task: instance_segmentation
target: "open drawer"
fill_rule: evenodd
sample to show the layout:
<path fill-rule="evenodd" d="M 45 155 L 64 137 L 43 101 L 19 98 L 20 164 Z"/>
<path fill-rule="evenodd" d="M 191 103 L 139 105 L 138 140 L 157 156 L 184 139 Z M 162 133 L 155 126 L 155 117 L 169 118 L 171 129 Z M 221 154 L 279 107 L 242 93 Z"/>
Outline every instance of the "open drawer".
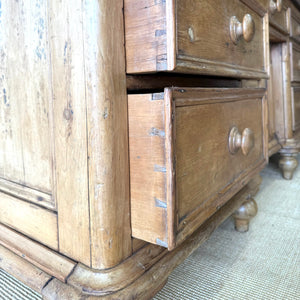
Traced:
<path fill-rule="evenodd" d="M 265 44 L 268 38 L 265 28 L 265 12 L 255 1 L 249 0 L 166 0 L 162 1 L 146 0 L 124 0 L 126 68 L 128 74 L 148 73 L 160 71 L 166 71 L 170 72 L 228 76 L 243 78 L 268 78 L 265 62 Z"/>
<path fill-rule="evenodd" d="M 137 238 L 166 247 L 170 250 L 174 248 L 210 217 L 238 191 L 245 185 L 253 174 L 263 168 L 267 159 L 267 133 L 265 93 L 265 89 L 215 89 L 193 88 L 166 88 L 163 93 L 147 94 L 134 94 L 128 96 L 129 106 L 129 131 L 132 235 Z"/>

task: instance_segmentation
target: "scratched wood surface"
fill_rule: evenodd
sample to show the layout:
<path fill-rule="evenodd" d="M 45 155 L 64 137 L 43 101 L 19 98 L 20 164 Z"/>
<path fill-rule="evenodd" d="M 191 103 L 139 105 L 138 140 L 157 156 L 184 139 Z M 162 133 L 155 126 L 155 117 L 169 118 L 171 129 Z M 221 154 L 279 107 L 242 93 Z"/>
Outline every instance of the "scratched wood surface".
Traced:
<path fill-rule="evenodd" d="M 39 268 L 49 274 L 58 278 L 64 282 L 70 273 L 74 267 L 76 263 L 65 257 L 58 254 L 54 251 L 36 242 L 0 224 L 0 244 L 13 252 L 18 255 L 22 257 L 27 261 L 34 264 Z"/>
<path fill-rule="evenodd" d="M 90 214 L 91 251 L 91 264 L 93 268 L 109 268 L 117 264 L 130 255 L 132 250 L 131 239 L 130 216 L 129 181 L 127 105 L 124 38 L 123 0 L 116 0 L 112 2 L 105 0 L 84 1 L 83 10 L 83 19 L 85 71 L 86 76 L 85 81 L 87 123 L 88 171 Z"/>
<path fill-rule="evenodd" d="M 74 259 L 90 265 L 90 243 L 89 220 L 88 185 L 87 176 L 87 139 L 86 116 L 85 85 L 83 40 L 82 25 L 82 4 L 80 0 L 71 2 L 49 1 L 49 13 L 51 38 L 50 43 L 52 62 L 53 98 L 54 124 L 55 163 L 56 167 L 55 174 L 56 178 L 55 189 L 58 206 L 59 251 L 64 254 Z"/>
<path fill-rule="evenodd" d="M 263 89 L 210 89 L 174 88 L 165 90 L 165 94 L 133 94 L 128 96 L 129 122 L 130 180 L 131 186 L 131 217 L 132 233 L 134 237 L 172 249 L 181 242 L 214 213 L 236 192 L 266 163 L 267 136 L 266 131 L 266 109 Z M 247 156 L 240 151 L 233 155 L 228 151 L 228 133 L 233 126 L 237 126 L 240 132 L 249 127 L 254 133 L 254 147 Z M 165 107 L 165 101 L 169 101 L 170 96 L 176 107 L 172 109 L 173 121 L 167 119 Z M 176 188 L 175 196 L 168 195 L 168 177 L 173 173 L 171 165 L 175 165 L 175 175 L 169 189 Z M 174 156 L 167 152 L 173 149 Z M 167 157 L 172 156 L 169 164 Z"/>
<path fill-rule="evenodd" d="M 0 166 L 0 177 L 4 179 L 48 193 L 52 192 L 52 174 L 51 170 L 52 160 L 52 153 L 50 145 L 51 125 L 49 115 L 52 114 L 50 106 L 51 96 L 50 56 L 49 51 L 47 22 L 47 1 L 13 1 L 5 0 L 1 1 L 0 16 L 0 94 L 1 98 L 0 105 L 0 126 L 1 130 L 0 141 L 1 145 Z"/>
<path fill-rule="evenodd" d="M 142 238 L 155 244 L 159 243 L 167 245 L 168 242 L 166 234 L 167 228 L 167 217 L 166 210 L 167 206 L 166 199 L 166 170 L 165 135 L 164 112 L 164 105 L 163 94 L 147 94 L 143 95 L 128 95 L 129 124 L 129 142 L 130 164 L 131 200 L 131 215 L 132 233 L 134 237 Z M 148 212 L 152 213 L 145 220 L 145 216 Z"/>
<path fill-rule="evenodd" d="M 126 54 L 127 58 L 126 63 L 127 72 L 131 73 L 142 72 L 152 72 L 158 70 L 165 70 L 167 67 L 167 41 L 166 36 L 167 32 L 166 17 L 166 1 L 160 0 L 147 0 L 137 1 L 125 0 L 124 2 L 126 41 Z M 135 51 L 138 49 L 143 49 L 143 51 Z"/>
<path fill-rule="evenodd" d="M 29 236 L 90 267 L 97 268 L 109 268 L 119 263 L 132 254 L 132 244 L 129 209 L 129 177 L 126 87 L 123 16 L 123 1 L 119 0 L 112 6 L 106 1 L 53 1 L 41 0 L 27 1 L 23 0 L 11 2 L 7 0 L 0 2 L 0 90 L 2 94 L 0 108 L 1 149 L 0 168 L 0 188 L 5 194 L 1 195 L 0 209 L 1 207 L 0 221 Z M 13 205 L 24 209 L 27 214 L 23 213 L 17 209 L 13 212 Z"/>
<path fill-rule="evenodd" d="M 52 94 L 51 61 L 49 43 L 48 12 L 48 1 L 9 1 L 3 0 L 0 7 L 0 128 L 1 132 L 0 137 L 0 222 L 1 222 L 58 251 L 58 239 L 56 205 L 55 198 L 53 194 L 53 160 L 52 137 L 53 124 L 52 119 Z"/>
<path fill-rule="evenodd" d="M 175 71 L 173 72 L 243 77 L 266 78 L 266 69 L 264 61 L 264 45 L 268 37 L 264 28 L 264 16 L 267 8 L 254 1 L 248 0 L 241 1 L 237 0 L 200 1 L 190 0 L 180 1 L 168 0 L 164 1 L 148 0 L 137 1 L 133 0 L 124 0 L 125 24 L 125 39 L 127 72 L 131 74 L 161 71 Z M 236 45 L 230 40 L 230 18 L 235 15 L 241 23 L 245 14 L 250 14 L 255 24 L 255 33 L 251 42 L 246 42 L 241 38 Z"/>

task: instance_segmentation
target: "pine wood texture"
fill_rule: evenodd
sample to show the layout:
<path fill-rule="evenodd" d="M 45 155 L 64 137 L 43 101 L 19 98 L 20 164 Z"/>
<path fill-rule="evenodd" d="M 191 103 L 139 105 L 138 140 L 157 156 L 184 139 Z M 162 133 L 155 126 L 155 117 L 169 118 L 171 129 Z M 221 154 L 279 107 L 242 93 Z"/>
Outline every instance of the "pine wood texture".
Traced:
<path fill-rule="evenodd" d="M 11 196 L 2 193 L 0 203 L 0 217 L 1 223 L 13 228 L 46 245 L 53 249 L 58 250 L 57 215 L 49 210 L 46 210 L 36 205 L 23 201 Z"/>
<path fill-rule="evenodd" d="M 266 78 L 266 71 L 264 60 L 264 46 L 267 40 L 264 28 L 264 13 L 261 8 L 256 11 L 257 6 L 253 5 L 253 1 L 244 1 L 247 5 L 238 0 L 230 1 L 197 1 L 193 0 L 183 1 L 177 1 L 174 6 L 174 0 L 160 1 L 146 0 L 140 1 L 126 0 L 124 4 L 125 8 L 125 36 L 127 69 L 127 73 L 140 73 L 160 71 L 173 71 L 185 73 L 207 74 L 243 77 Z M 241 39 L 236 45 L 230 40 L 230 18 L 236 16 L 241 23 L 246 14 L 251 15 L 255 24 L 255 33 L 253 39 L 248 43 Z"/>
<path fill-rule="evenodd" d="M 67 283 L 82 291 L 82 293 L 88 293 L 97 296 L 105 296 L 123 289 L 131 284 L 144 274 L 154 265 L 158 263 L 169 252 L 165 249 L 151 244 L 148 244 L 117 266 L 111 269 L 105 270 L 93 270 L 80 264 L 76 266 L 73 273 L 68 278 Z"/>
<path fill-rule="evenodd" d="M 60 1 L 29 2 L 23 0 L 18 2 L 2 1 L 0 29 L 2 38 L 0 42 L 1 56 L 1 129 L 0 188 L 1 206 L 0 221 L 71 258 L 93 268 L 108 268 L 117 264 L 132 253 L 129 207 L 129 177 L 126 84 L 124 44 L 123 13 L 123 1 L 117 0 L 112 7 L 107 1 L 73 1 L 69 3 Z"/>
<path fill-rule="evenodd" d="M 266 109 L 263 89 L 230 89 L 226 90 L 216 89 L 165 89 L 165 93 L 157 94 L 129 95 L 129 135 L 131 198 L 131 215 L 132 233 L 134 237 L 172 249 L 181 242 L 218 209 L 232 196 L 253 171 L 257 171 L 266 163 L 267 134 L 265 134 L 266 124 Z M 235 155 L 230 154 L 228 148 L 228 135 L 230 130 L 234 125 L 243 130 L 248 126 L 254 132 L 255 146 L 248 156 L 244 156 L 241 151 Z"/>
<path fill-rule="evenodd" d="M 1 178 L 0 179 L 0 191 L 15 197 L 21 199 L 34 203 L 51 210 L 56 211 L 55 202 L 53 196 L 53 195 L 39 191 L 40 190 L 33 189 L 27 186 L 20 184 Z"/>
<path fill-rule="evenodd" d="M 81 1 L 75 1 L 71 3 L 56 1 L 50 1 L 49 6 L 49 11 L 51 39 L 50 43 L 52 59 L 53 99 L 54 121 L 54 136 L 55 158 L 56 196 L 58 204 L 59 251 L 68 256 L 90 266 L 90 243 L 87 168 L 87 139 L 86 116 L 84 60 L 82 26 L 82 7 Z"/>
<path fill-rule="evenodd" d="M 60 280 L 65 281 L 67 277 L 75 267 L 75 263 L 69 259 L 58 254 L 41 245 L 14 231 L 0 224 L 0 244 L 13 252 L 17 255 L 21 257 L 25 260 L 31 263 L 45 272 L 50 275 L 54 276 Z"/>
<path fill-rule="evenodd" d="M 49 115 L 51 115 L 51 77 L 49 71 L 50 59 L 48 43 L 47 18 L 47 6 L 45 1 L 33 9 L 33 3 L 27 1 L 15 2 L 4 0 L 1 4 L 0 29 L 1 34 L 0 47 L 1 56 L 0 61 L 0 89 L 1 93 L 0 112 L 0 126 L 1 130 L 0 141 L 1 145 L 0 166 L 0 176 L 2 180 L 6 180 L 45 193 L 52 193 L 52 166 L 53 160 L 50 142 L 52 124 Z M 54 207 L 54 198 L 49 197 L 48 202 Z M 0 191 L 3 190 L 0 184 Z"/>
<path fill-rule="evenodd" d="M 267 111 L 265 89 L 245 88 L 264 86 L 269 72 L 268 19 L 269 0 L 139 0 L 123 0 L 59 1 L 3 1 L 0 6 L 0 127 L 1 131 L 0 186 L 0 225 L 0 266 L 16 274 L 43 294 L 46 299 L 93 299 L 100 296 L 108 299 L 149 298 L 164 285 L 171 270 L 205 240 L 221 221 L 241 205 L 245 198 L 257 190 L 259 179 L 253 177 L 266 165 L 268 153 Z M 291 98 L 291 66 L 296 74 L 295 53 L 290 61 L 290 48 L 285 44 L 274 54 L 281 67 L 273 67 L 274 79 L 280 79 L 281 94 L 271 88 L 281 105 L 274 104 L 270 111 L 274 113 L 269 129 L 273 136 L 272 143 L 278 131 L 294 152 L 292 113 L 294 130 L 298 125 L 299 115 L 297 83 L 293 85 L 294 102 L 285 100 Z M 276 40 L 289 41 L 289 11 L 286 4 L 282 13 L 274 14 L 272 32 Z M 231 41 L 230 20 L 234 15 L 240 23 L 246 18 L 253 25 L 243 30 L 237 25 L 235 34 L 242 37 L 237 41 Z M 129 73 L 154 73 L 126 77 L 126 66 Z M 237 127 L 229 146 L 230 129 Z M 127 97 L 126 87 L 135 93 Z M 165 88 L 182 84 L 185 88 Z M 31 279 L 41 269 L 35 283 Z M 1 255 L 6 255 L 9 260 L 1 261 Z M 143 95 L 140 90 L 152 90 Z M 292 38 L 297 49 L 297 38 Z M 20 275 L 21 269 L 29 273 Z M 156 71 L 168 71 L 158 75 Z M 212 88 L 191 88 L 200 86 Z"/>
<path fill-rule="evenodd" d="M 119 263 L 131 254 L 131 242 L 129 190 L 128 134 L 127 122 L 127 104 L 124 45 L 123 10 L 123 0 L 111 2 L 104 0 L 84 1 L 83 29 L 84 33 L 85 67 L 86 80 L 85 84 L 87 107 L 86 105 L 88 138 L 87 144 L 88 150 L 88 169 L 90 216 L 91 252 L 91 267 L 96 268 L 109 268 Z"/>
<path fill-rule="evenodd" d="M 172 251 L 165 251 L 165 255 L 153 264 L 149 265 L 139 266 L 145 270 L 140 276 L 129 285 L 119 289 L 119 290 L 107 295 L 101 295 L 101 286 L 94 286 L 95 290 L 91 290 L 84 292 L 84 289 L 79 289 L 63 283 L 55 279 L 51 280 L 48 285 L 44 288 L 42 292 L 44 299 L 62 299 L 66 298 L 79 299 L 137 299 L 151 299 L 158 290 L 162 288 L 173 269 L 177 266 L 206 240 L 217 227 L 237 209 L 250 197 L 255 195 L 261 182 L 261 178 L 256 176 L 238 193 L 220 210 L 208 220 L 184 243 Z M 131 260 L 138 264 L 140 256 L 133 256 L 128 259 Z M 153 248 L 153 245 L 148 245 L 149 248 Z M 95 278 L 99 275 L 96 272 Z M 123 269 L 122 264 L 119 269 Z M 89 275 L 91 279 L 91 274 L 87 274 Z"/>
<path fill-rule="evenodd" d="M 18 279 L 25 284 L 31 287 L 31 288 L 39 293 L 42 293 L 42 290 L 49 281 L 52 276 L 42 271 L 19 256 L 13 253 L 4 247 L 0 245 L 0 268 L 4 270 L 10 274 L 12 274 Z"/>
<path fill-rule="evenodd" d="M 284 0 L 281 2 L 283 2 L 281 11 L 276 10 L 274 13 L 269 12 L 270 17 L 269 18 L 269 22 L 271 26 L 272 26 L 282 33 L 286 35 L 290 34 L 289 33 L 290 27 L 290 16 L 289 5 L 288 1 Z"/>

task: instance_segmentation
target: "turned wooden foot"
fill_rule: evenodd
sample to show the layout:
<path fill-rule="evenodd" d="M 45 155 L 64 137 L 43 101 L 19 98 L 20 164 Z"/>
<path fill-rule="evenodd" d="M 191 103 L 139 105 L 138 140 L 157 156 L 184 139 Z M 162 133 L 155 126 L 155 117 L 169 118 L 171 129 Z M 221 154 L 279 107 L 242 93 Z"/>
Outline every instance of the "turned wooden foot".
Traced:
<path fill-rule="evenodd" d="M 293 174 L 296 169 L 298 165 L 298 162 L 296 158 L 296 155 L 292 154 L 285 154 L 281 153 L 281 157 L 279 161 L 279 166 L 282 171 L 283 177 L 288 180 L 291 180 L 293 176 Z"/>
<path fill-rule="evenodd" d="M 235 222 L 235 229 L 239 232 L 245 232 L 249 230 L 249 223 L 252 218 L 257 214 L 257 209 L 258 211 L 257 205 L 254 199 L 250 198 L 242 204 L 242 205 L 238 210 L 237 209 L 233 215 Z"/>

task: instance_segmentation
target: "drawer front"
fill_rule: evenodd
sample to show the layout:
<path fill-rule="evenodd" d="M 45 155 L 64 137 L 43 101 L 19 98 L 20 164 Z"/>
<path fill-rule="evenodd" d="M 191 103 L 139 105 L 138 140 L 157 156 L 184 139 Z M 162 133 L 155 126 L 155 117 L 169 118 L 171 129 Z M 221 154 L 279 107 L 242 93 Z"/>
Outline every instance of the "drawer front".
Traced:
<path fill-rule="evenodd" d="M 292 10 L 291 10 L 291 30 L 290 34 L 292 38 L 293 38 L 299 42 L 300 40 L 300 20 L 297 12 L 297 16 L 294 11 Z"/>
<path fill-rule="evenodd" d="M 265 111 L 264 89 L 166 89 L 164 94 L 129 95 L 129 131 L 132 233 L 134 237 L 172 249 L 182 241 L 202 224 L 240 189 L 247 181 L 253 173 L 263 167 L 266 161 L 268 141 L 265 133 L 266 126 L 264 117 Z M 243 136 L 244 143 L 240 149 L 236 137 Z"/>
<path fill-rule="evenodd" d="M 263 26 L 263 18 L 253 11 L 239 0 L 222 0 L 208 1 L 182 0 L 177 2 L 177 54 L 179 63 L 183 65 L 188 62 L 195 63 L 204 63 L 206 61 L 214 62 L 215 72 L 230 65 L 234 68 L 248 68 L 259 71 L 264 71 L 264 49 Z M 239 22 L 243 22 L 245 15 L 250 15 L 255 25 L 255 31 L 252 40 L 247 42 L 241 37 L 238 42 L 233 42 L 231 38 L 231 33 L 235 30 L 230 28 L 231 18 L 235 17 Z"/>
<path fill-rule="evenodd" d="M 293 130 L 295 131 L 299 129 L 300 129 L 300 87 L 294 87 L 292 88 L 292 92 L 293 116 Z"/>
<path fill-rule="evenodd" d="M 281 11 L 278 11 L 277 8 L 276 9 L 274 5 L 274 9 L 273 11 L 271 4 L 269 7 L 269 16 L 270 14 L 269 20 L 270 24 L 274 27 L 278 29 L 284 33 L 289 33 L 289 21 L 288 23 L 289 17 L 289 12 L 288 7 L 286 1 L 281 1 L 283 2 L 282 6 Z M 278 0 L 274 0 L 275 3 Z"/>
<path fill-rule="evenodd" d="M 291 62 L 291 81 L 294 82 L 300 82 L 300 47 L 298 46 L 294 43 L 290 43 Z"/>
<path fill-rule="evenodd" d="M 255 6 L 253 1 L 225 0 L 177 0 L 174 6 L 174 0 L 159 1 L 147 0 L 139 1 L 125 0 L 125 38 L 127 69 L 127 73 L 144 73 L 160 71 L 172 71 L 180 73 L 188 73 L 229 76 L 244 78 L 266 78 L 264 47 L 267 31 L 264 31 L 264 11 L 260 5 Z M 244 31 L 239 31 L 241 25 L 244 21 L 245 27 Z M 242 37 L 238 38 L 240 33 Z"/>

